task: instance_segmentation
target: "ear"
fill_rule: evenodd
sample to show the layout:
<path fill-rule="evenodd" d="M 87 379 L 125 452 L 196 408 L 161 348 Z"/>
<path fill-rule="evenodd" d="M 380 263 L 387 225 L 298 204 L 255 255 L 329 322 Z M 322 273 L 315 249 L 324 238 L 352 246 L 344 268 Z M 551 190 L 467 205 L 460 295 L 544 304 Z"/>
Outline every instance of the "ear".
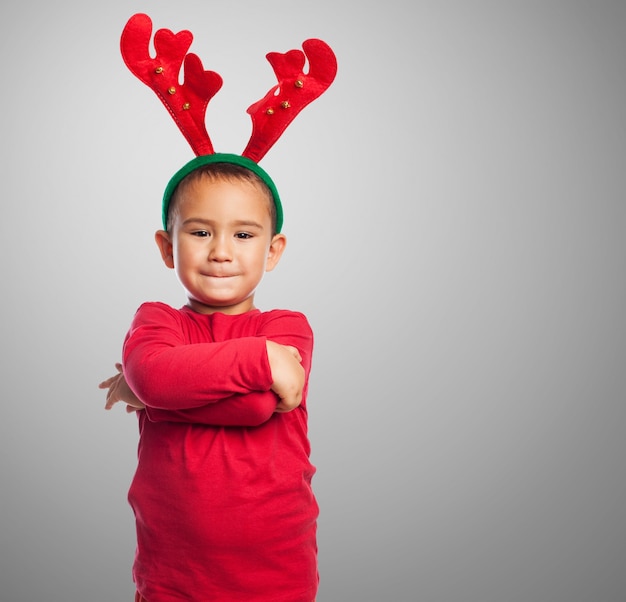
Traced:
<path fill-rule="evenodd" d="M 163 261 L 168 268 L 174 268 L 173 247 L 170 236 L 165 230 L 158 230 L 155 234 L 155 240 L 158 247 Z"/>
<path fill-rule="evenodd" d="M 285 235 L 279 233 L 274 236 L 269 247 L 266 265 L 266 273 L 274 269 L 278 263 L 286 246 L 287 240 Z"/>

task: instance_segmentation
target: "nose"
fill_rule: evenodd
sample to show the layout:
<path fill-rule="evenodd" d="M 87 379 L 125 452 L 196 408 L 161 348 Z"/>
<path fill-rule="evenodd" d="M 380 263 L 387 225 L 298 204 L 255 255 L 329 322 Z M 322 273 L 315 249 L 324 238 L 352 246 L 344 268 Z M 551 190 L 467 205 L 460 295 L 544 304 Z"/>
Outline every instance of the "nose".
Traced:
<path fill-rule="evenodd" d="M 219 261 L 217 262 L 230 261 L 232 258 L 232 250 L 230 242 L 226 236 L 219 236 L 217 235 L 212 238 L 209 250 L 208 258 L 212 261 Z"/>

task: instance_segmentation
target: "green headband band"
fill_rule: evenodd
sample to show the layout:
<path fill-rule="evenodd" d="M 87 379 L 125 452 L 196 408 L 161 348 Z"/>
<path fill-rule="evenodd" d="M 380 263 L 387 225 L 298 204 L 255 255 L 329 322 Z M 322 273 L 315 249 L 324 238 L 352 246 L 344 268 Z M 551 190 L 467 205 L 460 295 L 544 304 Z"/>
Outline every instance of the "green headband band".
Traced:
<path fill-rule="evenodd" d="M 218 153 L 213 154 L 197 156 L 176 172 L 169 182 L 164 193 L 162 207 L 162 214 L 163 228 L 167 230 L 167 220 L 169 207 L 173 193 L 180 182 L 188 175 L 197 168 L 207 165 L 217 163 L 228 163 L 238 165 L 251 171 L 255 174 L 267 185 L 271 192 L 276 210 L 276 233 L 280 232 L 283 224 L 283 211 L 279 195 L 275 185 L 270 177 L 257 163 L 246 157 L 234 154 Z"/>

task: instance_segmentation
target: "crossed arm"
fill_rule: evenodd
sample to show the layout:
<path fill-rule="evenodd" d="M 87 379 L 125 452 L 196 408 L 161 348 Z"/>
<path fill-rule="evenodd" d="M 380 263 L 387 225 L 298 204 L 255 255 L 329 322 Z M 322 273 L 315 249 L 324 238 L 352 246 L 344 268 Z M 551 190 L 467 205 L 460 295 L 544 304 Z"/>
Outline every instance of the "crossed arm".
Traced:
<path fill-rule="evenodd" d="M 289 412 L 299 406 L 302 400 L 305 381 L 305 371 L 301 364 L 302 359 L 296 347 L 283 345 L 268 340 L 266 344 L 273 381 L 269 392 L 253 392 L 246 394 L 236 394 L 219 401 L 195 408 L 168 410 L 148 408 L 149 417 L 154 421 L 192 422 L 224 426 L 256 426 L 266 421 L 274 413 Z M 117 402 L 126 403 L 126 411 L 130 413 L 147 409 L 145 405 L 130 388 L 124 375 L 122 365 L 118 362 L 115 366 L 118 373 L 101 382 L 98 388 L 107 389 L 105 409 L 110 410 Z"/>
<path fill-rule="evenodd" d="M 246 376 L 237 376 L 231 390 L 218 377 L 212 388 L 205 384 L 200 392 L 189 391 L 183 379 L 181 386 L 176 385 L 174 390 L 168 390 L 167 383 L 173 379 L 166 379 L 164 388 L 155 383 L 155 377 L 147 369 L 148 378 L 143 379 L 135 374 L 125 375 L 121 364 L 116 364 L 117 373 L 100 383 L 99 388 L 107 389 L 105 409 L 110 409 L 118 402 L 126 403 L 128 412 L 145 410 L 149 419 L 155 421 L 189 422 L 225 426 L 256 426 L 266 421 L 276 412 L 289 412 L 299 406 L 305 394 L 312 347 L 312 335 L 305 319 L 295 316 L 284 320 L 276 319 L 268 325 L 267 332 L 258 333 L 264 340 L 250 340 L 250 347 L 255 348 L 256 358 L 260 350 L 272 376 L 254 376 L 264 382 L 256 386 L 247 382 Z M 163 352 L 165 362 L 160 363 L 157 357 L 151 370 L 165 370 L 164 366 L 175 356 L 193 351 L 192 358 L 211 350 L 204 348 L 192 350 L 188 346 L 186 350 L 167 348 Z M 125 346 L 125 361 L 132 371 L 155 355 L 139 351 L 131 345 Z M 203 372 L 211 370 L 210 353 L 201 364 Z M 190 355 L 183 364 L 187 369 Z"/>

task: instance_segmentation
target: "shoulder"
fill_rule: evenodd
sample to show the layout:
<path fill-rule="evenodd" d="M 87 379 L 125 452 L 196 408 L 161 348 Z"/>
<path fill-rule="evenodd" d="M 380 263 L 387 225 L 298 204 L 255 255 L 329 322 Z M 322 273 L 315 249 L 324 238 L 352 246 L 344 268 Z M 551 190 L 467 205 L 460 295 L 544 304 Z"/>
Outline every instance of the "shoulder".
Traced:
<path fill-rule="evenodd" d="M 312 329 L 307 318 L 303 313 L 296 311 L 281 309 L 276 309 L 258 313 L 258 319 L 264 330 L 270 330 L 277 329 L 282 331 L 286 328 L 290 330 L 295 330 L 303 334 L 308 334 L 312 335 Z"/>
<path fill-rule="evenodd" d="M 172 321 L 179 322 L 183 319 L 183 312 L 164 303 L 160 302 L 145 302 L 140 305 L 135 314 L 133 321 L 135 323 L 172 322 Z"/>
<path fill-rule="evenodd" d="M 262 321 L 269 322 L 276 320 L 287 320 L 298 321 L 308 324 L 308 319 L 302 312 L 284 309 L 272 309 L 274 310 L 264 311 L 259 313 L 259 316 Z"/>

